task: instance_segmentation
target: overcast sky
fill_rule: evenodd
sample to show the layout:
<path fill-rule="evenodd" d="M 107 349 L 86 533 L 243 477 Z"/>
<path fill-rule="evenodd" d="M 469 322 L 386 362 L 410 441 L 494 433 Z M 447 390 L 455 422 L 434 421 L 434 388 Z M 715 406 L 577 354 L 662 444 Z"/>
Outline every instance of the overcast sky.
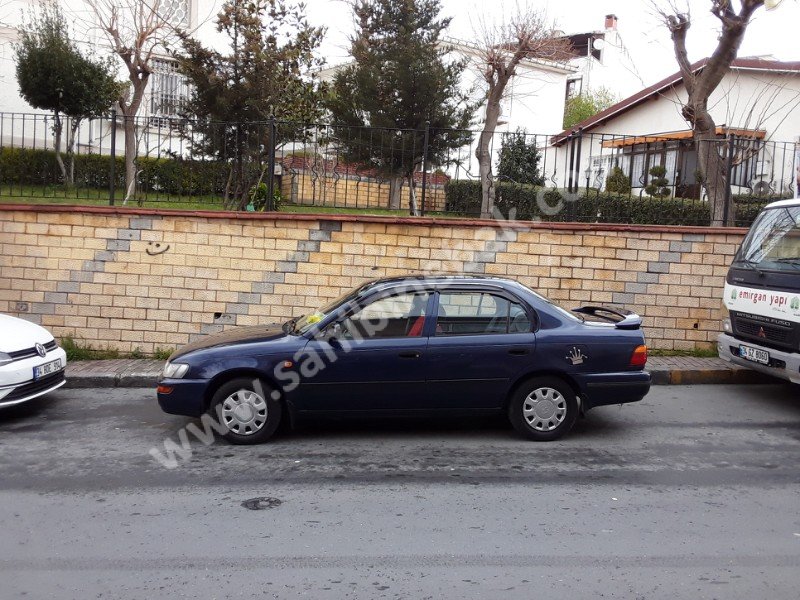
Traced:
<path fill-rule="evenodd" d="M 631 52 L 643 80 L 651 84 L 677 70 L 668 33 L 655 15 L 649 0 L 543 0 L 526 3 L 534 7 L 543 7 L 558 28 L 570 33 L 603 29 L 605 14 L 615 13 L 619 20 L 619 30 L 623 41 Z M 786 0 L 774 11 L 759 10 L 749 29 L 739 56 L 772 55 L 781 60 L 800 60 L 800 2 L 796 0 Z M 349 44 L 347 40 L 353 29 L 351 13 L 343 0 L 305 0 L 312 23 L 328 26 L 328 35 L 323 50 L 329 64 L 334 65 L 347 60 Z M 474 39 L 474 32 L 483 20 L 490 21 L 497 16 L 502 0 L 481 1 L 475 0 L 443 0 L 443 14 L 453 18 L 450 36 L 465 40 Z M 709 55 L 716 45 L 717 20 L 708 12 L 710 0 L 687 0 L 694 21 L 689 33 L 689 53 L 693 61 Z M 506 8 L 515 6 L 513 0 L 506 0 Z M 686 0 L 677 0 L 678 4 L 686 5 Z M 667 0 L 656 0 L 664 5 Z"/>

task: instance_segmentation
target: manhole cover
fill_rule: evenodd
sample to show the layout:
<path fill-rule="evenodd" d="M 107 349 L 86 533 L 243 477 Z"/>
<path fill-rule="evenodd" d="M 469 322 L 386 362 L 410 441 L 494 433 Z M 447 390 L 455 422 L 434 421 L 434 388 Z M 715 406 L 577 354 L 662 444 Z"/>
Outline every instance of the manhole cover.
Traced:
<path fill-rule="evenodd" d="M 258 497 L 243 501 L 240 505 L 250 510 L 262 510 L 274 508 L 282 504 L 280 499 L 269 497 Z"/>

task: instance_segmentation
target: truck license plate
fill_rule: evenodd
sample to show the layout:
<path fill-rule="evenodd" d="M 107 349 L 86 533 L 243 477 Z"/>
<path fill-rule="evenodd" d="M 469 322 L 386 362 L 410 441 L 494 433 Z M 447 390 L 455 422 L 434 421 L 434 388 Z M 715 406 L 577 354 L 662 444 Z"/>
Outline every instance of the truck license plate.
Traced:
<path fill-rule="evenodd" d="M 740 357 L 750 361 L 760 363 L 765 365 L 769 364 L 770 357 L 768 352 L 763 350 L 743 345 L 740 345 L 739 350 Z"/>
<path fill-rule="evenodd" d="M 53 361 L 37 366 L 33 368 L 33 376 L 34 380 L 36 380 L 59 371 L 63 368 L 61 358 Z"/>

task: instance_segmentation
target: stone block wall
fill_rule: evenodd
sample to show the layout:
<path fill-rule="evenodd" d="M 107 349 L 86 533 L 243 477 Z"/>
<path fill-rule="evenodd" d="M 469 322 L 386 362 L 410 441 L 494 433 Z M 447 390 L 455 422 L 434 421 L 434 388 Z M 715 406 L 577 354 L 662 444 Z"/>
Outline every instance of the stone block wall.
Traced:
<path fill-rule="evenodd" d="M 370 278 L 421 271 L 468 272 L 513 277 L 568 308 L 588 303 L 616 304 L 642 314 L 649 345 L 668 350 L 712 347 L 720 328 L 722 288 L 729 263 L 746 230 L 737 229 L 578 224 L 545 224 L 355 216 L 195 212 L 116 208 L 0 205 L 0 311 L 41 323 L 59 337 L 70 336 L 94 346 L 149 353 L 158 348 L 171 348 L 230 326 L 280 322 L 309 311 Z"/>

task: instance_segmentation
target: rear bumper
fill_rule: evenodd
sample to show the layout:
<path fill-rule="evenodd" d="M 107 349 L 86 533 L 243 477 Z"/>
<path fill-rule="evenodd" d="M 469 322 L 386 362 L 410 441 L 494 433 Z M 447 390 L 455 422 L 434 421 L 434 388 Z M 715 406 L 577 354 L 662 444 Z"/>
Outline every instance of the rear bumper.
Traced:
<path fill-rule="evenodd" d="M 800 385 L 800 353 L 791 353 L 762 346 L 749 341 L 742 341 L 722 332 L 718 337 L 718 352 L 720 357 L 728 362 L 795 383 Z M 743 359 L 738 354 L 738 349 L 741 344 L 759 349 L 769 353 L 770 364 L 766 365 Z"/>
<path fill-rule="evenodd" d="M 165 379 L 159 382 L 159 387 L 173 388 L 170 393 L 157 392 L 158 403 L 163 411 L 170 414 L 199 417 L 206 411 L 205 398 L 207 387 L 209 382 L 205 380 L 189 380 Z"/>
<path fill-rule="evenodd" d="M 641 400 L 649 392 L 651 384 L 650 372 L 642 371 L 625 372 L 581 375 L 579 383 L 582 389 L 584 398 L 583 410 L 587 410 L 599 406 L 635 402 Z"/>

